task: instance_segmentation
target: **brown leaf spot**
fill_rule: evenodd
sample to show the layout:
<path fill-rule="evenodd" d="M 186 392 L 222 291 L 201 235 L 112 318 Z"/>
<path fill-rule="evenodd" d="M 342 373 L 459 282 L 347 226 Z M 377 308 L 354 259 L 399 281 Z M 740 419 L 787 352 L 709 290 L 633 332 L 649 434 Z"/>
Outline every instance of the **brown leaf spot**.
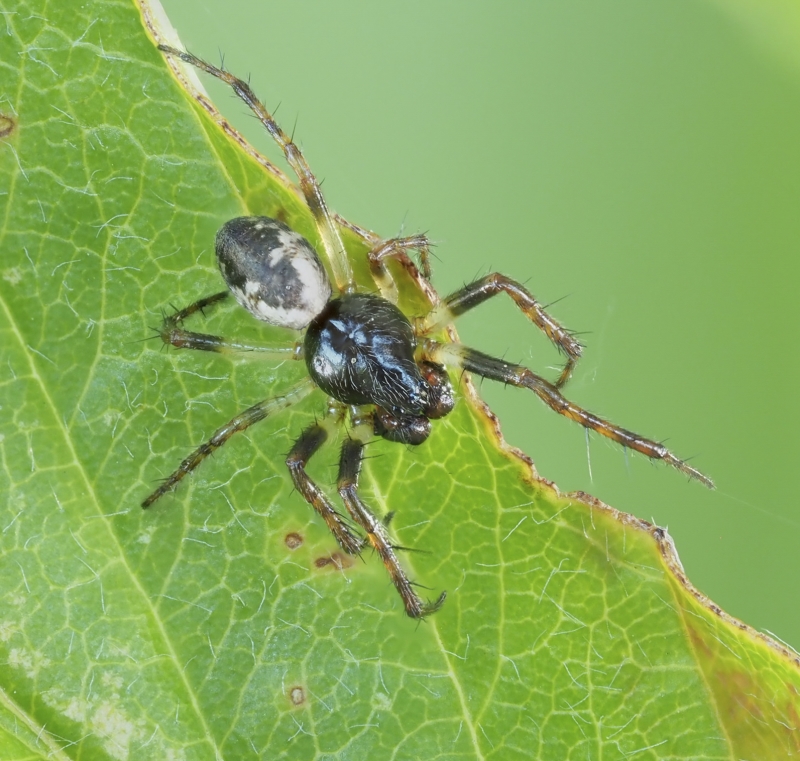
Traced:
<path fill-rule="evenodd" d="M 0 113 L 0 140 L 9 137 L 14 131 L 17 125 L 16 120 L 7 115 Z"/>
<path fill-rule="evenodd" d="M 303 544 L 303 537 L 299 534 L 295 532 L 291 532 L 286 535 L 284 540 L 287 547 L 291 550 L 295 550 Z"/>
<path fill-rule="evenodd" d="M 314 564 L 317 568 L 321 568 L 330 567 L 335 570 L 341 570 L 352 567 L 354 562 L 352 557 L 341 552 L 337 551 L 328 556 L 322 556 L 315 559 Z"/>
<path fill-rule="evenodd" d="M 302 705 L 305 701 L 305 692 L 303 687 L 299 686 L 294 686 L 289 689 L 289 698 L 293 705 Z"/>

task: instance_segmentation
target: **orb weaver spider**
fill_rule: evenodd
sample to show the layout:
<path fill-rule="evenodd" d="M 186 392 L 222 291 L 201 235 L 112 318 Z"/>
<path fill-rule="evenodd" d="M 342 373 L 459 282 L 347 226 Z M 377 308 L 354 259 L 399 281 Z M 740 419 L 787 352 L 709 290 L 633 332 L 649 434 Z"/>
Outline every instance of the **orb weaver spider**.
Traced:
<path fill-rule="evenodd" d="M 223 225 L 216 237 L 216 257 L 228 290 L 206 297 L 166 317 L 159 332 L 164 343 L 175 347 L 217 352 L 251 350 L 279 358 L 305 362 L 309 376 L 283 395 L 261 401 L 235 416 L 190 455 L 141 504 L 147 509 L 235 434 L 302 399 L 317 387 L 329 395 L 326 415 L 303 430 L 285 460 L 297 492 L 315 509 L 345 552 L 358 555 L 369 543 L 381 558 L 409 616 L 418 619 L 439 610 L 445 599 L 445 591 L 433 602 L 424 602 L 403 570 L 385 525 L 360 498 L 358 484 L 365 446 L 375 436 L 416 447 L 429 437 L 432 420 L 446 416 L 456 403 L 446 367 L 450 367 L 530 390 L 557 413 L 654 460 L 661 460 L 712 488 L 712 481 L 658 443 L 601 418 L 566 399 L 561 392 L 582 352 L 582 345 L 520 284 L 499 273 L 488 274 L 445 297 L 425 315 L 408 318 L 396 305 L 398 293 L 385 261 L 394 258 L 410 266 L 408 250 L 418 251 L 423 276 L 430 277 L 428 240 L 420 235 L 382 241 L 368 253 L 370 269 L 381 295 L 358 291 L 340 235 L 316 179 L 298 147 L 277 124 L 246 82 L 188 53 L 162 44 L 159 49 L 225 82 L 246 103 L 280 147 L 298 179 L 333 274 L 335 294 L 316 251 L 307 240 L 278 220 L 259 216 L 234 218 Z M 499 293 L 506 293 L 520 310 L 567 358 L 557 381 L 552 383 L 523 366 L 509 363 L 468 347 L 431 338 L 459 316 Z M 304 339 L 287 347 L 242 344 L 217 336 L 187 331 L 183 327 L 184 320 L 232 296 L 255 317 L 271 324 L 305 331 Z M 350 425 L 341 448 L 337 487 L 348 517 L 339 512 L 305 470 L 309 461 L 349 417 Z"/>

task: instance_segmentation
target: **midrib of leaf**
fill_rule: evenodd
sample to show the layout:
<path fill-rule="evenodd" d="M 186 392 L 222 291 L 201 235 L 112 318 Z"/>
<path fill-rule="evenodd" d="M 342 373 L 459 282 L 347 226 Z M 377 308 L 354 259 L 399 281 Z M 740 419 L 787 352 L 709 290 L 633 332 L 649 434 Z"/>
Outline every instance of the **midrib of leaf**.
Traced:
<path fill-rule="evenodd" d="M 478 761 L 484 761 L 485 757 L 482 751 L 476 728 L 479 723 L 472 714 L 469 708 L 462 682 L 458 675 L 458 671 L 454 667 L 454 658 L 460 657 L 446 649 L 435 615 L 424 622 L 426 626 L 430 626 L 434 636 L 433 640 L 439 651 L 446 668 L 446 672 L 453 686 L 458 698 L 460 709 Z M 378 488 L 378 481 L 371 476 L 373 501 L 384 515 L 389 514 L 392 509 L 383 489 Z M 400 469 L 403 463 L 403 459 L 397 458 L 392 475 L 387 486 L 387 490 L 402 483 L 400 476 Z M 407 557 L 413 553 L 408 553 L 402 560 L 408 571 L 414 577 L 413 557 Z M 499 657 L 496 663 L 494 683 L 499 676 L 501 664 Z M 364 469 L 365 474 L 369 476 L 371 469 L 371 461 L 367 460 Z M 503 640 L 502 626 L 498 626 L 498 639 Z M 491 686 L 487 691 L 486 701 L 490 700 L 493 689 Z M 499 597 L 502 606 L 503 597 L 501 588 Z M 502 508 L 498 503 L 497 510 Z M 496 532 L 499 536 L 499 525 Z M 498 553 L 500 548 L 498 542 Z M 496 493 L 496 488 L 492 490 Z"/>
<path fill-rule="evenodd" d="M 28 737 L 20 738 L 19 733 L 14 731 L 15 738 L 26 745 L 30 750 L 32 754 L 39 754 L 42 750 L 36 746 L 41 742 L 47 747 L 47 758 L 53 758 L 59 761 L 71 761 L 64 749 L 56 744 L 51 736 L 46 730 L 46 726 L 36 722 L 30 714 L 22 710 L 18 703 L 10 699 L 5 689 L 0 686 L 0 706 L 26 727 L 34 737 L 34 743 L 28 742 Z"/>
<path fill-rule="evenodd" d="M 476 722 L 470 713 L 462 683 L 453 667 L 453 659 L 454 655 L 447 650 L 442 640 L 438 626 L 434 624 L 433 629 L 435 635 L 434 640 L 440 651 L 444 660 L 447 665 L 447 672 L 457 694 L 460 706 L 471 740 L 472 746 L 476 755 L 476 759 L 480 761 L 484 761 L 485 757 L 481 751 L 480 742 L 476 730 Z M 487 696 L 493 692 L 491 688 L 487 692 Z"/>
<path fill-rule="evenodd" d="M 142 587 L 137 576 L 130 567 L 116 533 L 112 531 L 102 510 L 93 485 L 73 445 L 72 441 L 44 380 L 39 373 L 28 352 L 22 336 L 5 299 L 0 290 L 0 301 L 5 319 L 18 343 L 18 354 L 25 357 L 30 375 L 35 381 L 42 397 L 46 403 L 50 414 L 62 437 L 63 443 L 71 458 L 72 462 L 80 476 L 86 493 L 97 516 L 102 519 L 110 543 L 116 550 L 114 557 L 124 568 L 131 583 L 141 598 L 166 647 L 179 682 L 183 687 L 189 702 L 207 740 L 219 758 L 219 754 L 216 743 L 197 700 L 197 696 L 188 681 L 185 672 L 181 669 L 173 643 L 164 626 L 160 616 Z M 34 722 L 32 716 L 28 722 Z"/>

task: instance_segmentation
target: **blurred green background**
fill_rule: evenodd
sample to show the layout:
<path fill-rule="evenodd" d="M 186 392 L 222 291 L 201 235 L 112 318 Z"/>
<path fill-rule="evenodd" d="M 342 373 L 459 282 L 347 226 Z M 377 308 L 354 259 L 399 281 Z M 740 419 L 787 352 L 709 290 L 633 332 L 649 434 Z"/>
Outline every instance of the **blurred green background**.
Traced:
<path fill-rule="evenodd" d="M 551 311 L 583 336 L 586 354 L 567 390 L 571 399 L 627 427 L 661 440 L 717 481 L 715 493 L 592 436 L 590 466 L 583 429 L 560 418 L 523 391 L 485 383 L 481 392 L 499 415 L 507 440 L 532 456 L 540 473 L 566 491 L 583 489 L 615 507 L 669 528 L 691 581 L 731 614 L 800 648 L 800 515 L 795 478 L 800 446 L 798 319 L 800 216 L 800 14 L 790 2 L 639 0 L 504 3 L 226 2 L 222 0 L 165 0 L 165 8 L 186 47 L 242 76 L 251 73 L 254 87 L 304 149 L 334 210 L 385 236 L 426 230 L 437 243 L 433 284 L 443 293 L 494 269 L 523 281 L 543 302 L 561 300 Z M 559 357 L 508 301 L 499 300 L 458 321 L 463 342 L 546 371 Z M 215 83 L 205 82 L 216 103 L 256 146 L 275 160 L 279 155 L 243 106 Z"/>

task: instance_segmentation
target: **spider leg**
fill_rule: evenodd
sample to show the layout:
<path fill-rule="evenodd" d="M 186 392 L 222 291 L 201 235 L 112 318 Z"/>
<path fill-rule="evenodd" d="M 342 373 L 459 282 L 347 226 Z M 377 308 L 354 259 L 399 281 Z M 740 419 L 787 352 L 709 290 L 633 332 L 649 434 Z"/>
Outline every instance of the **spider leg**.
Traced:
<path fill-rule="evenodd" d="M 164 343 L 175 347 L 224 353 L 237 352 L 257 352 L 262 355 L 277 359 L 289 359 L 298 360 L 303 358 L 303 342 L 296 342 L 289 346 L 276 346 L 258 343 L 245 343 L 228 340 L 220 336 L 188 331 L 184 330 L 182 326 L 183 321 L 198 312 L 205 314 L 205 309 L 220 302 L 230 295 L 229 290 L 203 298 L 172 314 L 165 314 L 160 329 L 155 330 Z"/>
<path fill-rule="evenodd" d="M 421 272 L 425 279 L 430 280 L 431 275 L 430 262 L 430 243 L 424 234 L 403 238 L 395 238 L 379 242 L 367 255 L 373 278 L 379 287 L 382 296 L 396 305 L 399 300 L 398 290 L 393 278 L 385 265 L 385 259 L 394 258 L 398 260 L 408 269 L 415 268 L 413 263 L 406 252 L 408 250 L 417 250 L 419 254 Z"/>
<path fill-rule="evenodd" d="M 564 397 L 556 385 L 535 374 L 524 366 L 508 363 L 459 344 L 441 344 L 430 339 L 425 341 L 424 352 L 436 362 L 449 363 L 484 377 L 531 390 L 554 411 L 585 427 L 655 460 L 661 460 L 710 488 L 715 488 L 712 480 L 677 457 L 661 444 L 618 426 L 578 406 Z"/>
<path fill-rule="evenodd" d="M 570 332 L 551 316 L 545 310 L 530 292 L 519 283 L 499 273 L 492 273 L 463 287 L 448 296 L 421 321 L 417 328 L 420 335 L 427 335 L 442 329 L 455 318 L 500 293 L 506 293 L 526 316 L 567 356 L 567 362 L 554 386 L 561 388 L 569 379 L 583 348 Z"/>
<path fill-rule="evenodd" d="M 246 103 L 281 148 L 287 161 L 299 179 L 300 187 L 316 224 L 322 243 L 329 260 L 339 292 L 352 292 L 355 286 L 351 269 L 340 235 L 325 201 L 319 184 L 299 148 L 274 120 L 271 114 L 255 95 L 249 84 L 220 68 L 216 67 L 189 53 L 164 45 L 159 45 L 159 50 L 177 58 L 219 79 L 229 85 L 240 99 Z"/>
<path fill-rule="evenodd" d="M 176 310 L 170 317 L 174 322 L 179 323 L 198 312 L 205 315 L 205 310 L 220 303 L 230 296 L 230 291 L 226 290 L 201 298 L 180 310 Z"/>
<path fill-rule="evenodd" d="M 182 461 L 176 470 L 163 481 L 161 485 L 140 504 L 144 508 L 148 508 L 157 500 L 172 489 L 187 475 L 200 465 L 202 461 L 222 446 L 236 433 L 241 432 L 268 416 L 288 407 L 305 397 L 317 387 L 306 379 L 283 395 L 259 402 L 236 416 L 220 428 L 203 444 Z"/>
<path fill-rule="evenodd" d="M 322 518 L 342 549 L 351 554 L 358 554 L 363 546 L 363 539 L 351 531 L 343 521 L 340 513 L 336 511 L 322 490 L 307 475 L 305 467 L 310 459 L 328 439 L 329 432 L 325 423 L 331 420 L 330 416 L 322 424 L 316 423 L 306 428 L 293 446 L 286 460 L 295 487 L 302 496 L 316 511 Z"/>
<path fill-rule="evenodd" d="M 363 451 L 366 443 L 372 436 L 371 416 L 363 415 L 354 419 L 354 426 L 349 438 L 344 441 L 341 451 L 337 484 L 339 493 L 347 509 L 354 520 L 366 533 L 368 540 L 383 562 L 395 587 L 401 596 L 407 615 L 413 618 L 419 619 L 437 611 L 445 601 L 446 593 L 442 592 L 436 601 L 426 603 L 418 596 L 400 564 L 385 526 L 361 499 L 358 493 L 358 481 L 363 459 Z"/>

